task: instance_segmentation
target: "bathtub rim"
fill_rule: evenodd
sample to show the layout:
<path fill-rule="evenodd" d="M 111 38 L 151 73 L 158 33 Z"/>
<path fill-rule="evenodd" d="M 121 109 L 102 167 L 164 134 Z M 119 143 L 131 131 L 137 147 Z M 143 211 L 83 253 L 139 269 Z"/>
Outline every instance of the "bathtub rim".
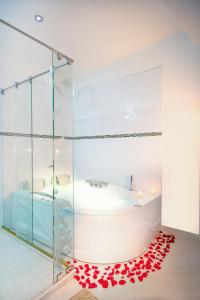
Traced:
<path fill-rule="evenodd" d="M 67 208 L 63 208 L 63 210 L 64 210 L 75 215 L 92 216 L 109 216 L 107 217 L 118 216 L 128 214 L 138 209 L 141 209 L 150 205 L 152 205 L 150 204 L 158 199 L 160 199 L 161 202 L 161 199 L 162 195 L 161 194 L 157 195 L 152 199 L 149 200 L 145 205 L 139 206 L 131 206 L 126 208 L 111 210 L 94 210 L 82 208 L 75 209 L 73 208 L 71 209 Z"/>

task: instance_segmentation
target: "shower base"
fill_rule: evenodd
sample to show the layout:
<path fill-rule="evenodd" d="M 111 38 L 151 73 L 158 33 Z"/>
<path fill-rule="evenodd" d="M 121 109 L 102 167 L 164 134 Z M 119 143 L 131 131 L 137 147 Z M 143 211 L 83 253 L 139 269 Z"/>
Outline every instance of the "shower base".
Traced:
<path fill-rule="evenodd" d="M 37 294 L 48 287 L 52 286 L 53 282 L 52 273 L 53 275 L 53 264 L 52 260 L 39 252 L 30 246 L 6 232 L 2 229 L 0 229 L 0 283 L 0 291 L 1 299 L 6 300 L 14 299 L 17 300 L 25 300 L 33 298 Z"/>

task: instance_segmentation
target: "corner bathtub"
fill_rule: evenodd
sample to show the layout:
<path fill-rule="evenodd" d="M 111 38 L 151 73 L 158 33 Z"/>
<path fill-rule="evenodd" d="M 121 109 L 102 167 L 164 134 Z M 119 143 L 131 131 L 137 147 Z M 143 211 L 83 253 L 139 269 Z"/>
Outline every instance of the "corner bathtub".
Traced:
<path fill-rule="evenodd" d="M 56 199 L 57 203 L 56 208 L 58 219 L 56 232 L 57 236 L 60 240 L 59 251 L 67 255 L 73 255 L 72 241 L 74 240 L 74 257 L 80 261 L 96 263 L 113 263 L 126 261 L 139 255 L 144 252 L 156 231 L 160 229 L 161 215 L 161 195 L 153 196 L 145 195 L 138 199 L 137 194 L 115 185 L 109 184 L 104 188 L 91 187 L 88 183 L 83 180 L 75 180 L 74 185 L 60 186 L 56 186 Z M 6 201 L 8 206 L 4 215 L 4 225 L 14 231 L 19 235 L 27 239 L 32 231 L 32 225 L 26 220 L 30 215 L 30 209 L 32 201 L 32 197 L 30 193 L 24 192 L 15 192 L 10 195 L 10 201 Z M 53 225 L 53 203 L 52 198 L 44 195 L 34 194 L 33 199 L 33 239 L 43 243 L 51 248 L 53 245 L 52 229 Z M 45 188 L 44 192 L 52 196 L 52 185 Z M 74 205 L 70 205 L 73 203 L 74 198 Z"/>
<path fill-rule="evenodd" d="M 75 183 L 75 192 L 74 196 L 75 202 L 74 225 L 74 254 L 75 258 L 81 261 L 95 263 L 110 263 L 123 262 L 138 256 L 146 250 L 154 235 L 160 229 L 161 221 L 161 195 L 155 196 L 144 195 L 137 200 L 137 194 L 111 184 L 106 187 L 101 189 L 93 187 L 86 186 L 82 183 L 77 184 L 83 186 L 76 189 L 76 181 Z M 90 209 L 86 209 L 89 205 Z M 97 200 L 99 204 L 95 203 Z"/>

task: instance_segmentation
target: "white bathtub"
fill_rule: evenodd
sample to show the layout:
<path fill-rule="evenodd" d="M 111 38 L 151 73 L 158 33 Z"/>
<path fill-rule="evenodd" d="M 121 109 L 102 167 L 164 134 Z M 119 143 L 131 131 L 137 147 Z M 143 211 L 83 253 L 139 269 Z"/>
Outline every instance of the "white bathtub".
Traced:
<path fill-rule="evenodd" d="M 76 180 L 74 185 L 60 186 L 56 186 L 56 210 L 58 218 L 56 222 L 56 235 L 59 251 L 68 255 L 73 255 L 76 259 L 87 262 L 98 263 L 113 263 L 126 261 L 139 255 L 144 252 L 156 231 L 160 228 L 161 216 L 161 196 L 155 196 L 143 195 L 139 200 L 136 192 L 131 192 L 118 186 L 110 184 L 104 188 L 91 187 L 85 180 Z M 34 195 L 34 226 L 33 230 L 34 238 L 52 248 L 53 241 L 52 230 L 53 222 L 53 203 L 51 198 L 38 195 Z M 25 238 L 29 235 L 29 228 L 27 228 L 27 217 L 32 199 L 31 195 L 26 193 L 13 193 L 8 217 L 5 226 L 16 231 Z M 50 186 L 43 191 L 52 195 L 52 187 Z M 72 252 L 72 243 L 74 239 L 74 254 Z M 62 241 L 68 241 L 66 246 Z M 74 195 L 74 206 L 73 203 L 73 193 Z M 58 212 L 62 209 L 62 213 Z"/>
<path fill-rule="evenodd" d="M 76 259 L 86 262 L 99 263 L 113 263 L 126 261 L 139 255 L 145 251 L 152 239 L 156 231 L 160 229 L 161 221 L 161 196 L 155 196 L 143 195 L 138 199 L 137 193 L 132 192 L 109 183 L 108 187 L 102 189 L 86 186 L 84 182 L 75 183 L 75 190 L 74 194 L 75 204 L 74 227 L 74 255 Z M 95 203 L 97 201 L 100 203 Z"/>

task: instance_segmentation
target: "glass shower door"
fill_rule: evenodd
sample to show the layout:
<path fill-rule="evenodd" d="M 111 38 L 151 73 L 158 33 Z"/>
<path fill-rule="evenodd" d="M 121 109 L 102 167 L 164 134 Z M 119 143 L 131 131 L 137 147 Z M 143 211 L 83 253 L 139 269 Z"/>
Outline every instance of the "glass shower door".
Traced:
<path fill-rule="evenodd" d="M 54 54 L 56 50 L 32 37 L 0 19 L 1 50 L 0 63 L 1 70 L 0 95 L 0 166 L 0 229 L 2 246 L 0 265 L 1 282 L 0 287 L 0 295 L 6 295 L 6 299 L 30 299 L 60 279 L 70 270 L 73 254 L 73 174 L 71 130 L 72 108 L 72 66 L 67 64 L 67 60 Z M 4 243 L 4 235 L 9 243 Z"/>
<path fill-rule="evenodd" d="M 67 60 L 63 58 L 59 59 L 54 53 L 53 58 L 53 71 L 52 75 L 53 81 L 53 155 L 54 169 L 53 167 L 54 205 L 54 282 L 63 277 L 66 273 L 70 271 L 73 265 L 73 240 L 74 220 L 73 211 L 74 207 L 73 194 L 73 142 L 72 138 L 73 132 L 72 122 L 73 90 L 73 67 L 67 63 Z"/>
<path fill-rule="evenodd" d="M 73 211 L 74 207 L 73 196 L 73 142 L 72 138 L 73 132 L 72 124 L 73 86 L 73 70 L 65 58 L 59 59 L 53 54 L 52 66 L 44 72 L 10 89 L 3 95 L 2 108 L 4 118 L 2 131 L 6 134 L 2 138 L 1 152 L 2 158 L 2 169 L 3 227 L 21 239 L 27 242 L 35 248 L 50 257 L 54 269 L 53 276 L 53 282 L 57 281 L 70 271 L 73 265 Z"/>

